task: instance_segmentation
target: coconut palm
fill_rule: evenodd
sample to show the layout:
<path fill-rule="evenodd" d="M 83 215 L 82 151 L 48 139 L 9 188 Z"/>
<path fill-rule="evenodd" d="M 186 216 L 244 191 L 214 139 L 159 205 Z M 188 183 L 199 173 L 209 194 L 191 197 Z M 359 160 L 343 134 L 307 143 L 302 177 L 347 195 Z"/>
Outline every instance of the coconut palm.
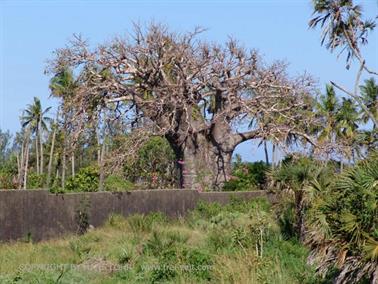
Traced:
<path fill-rule="evenodd" d="M 309 25 L 312 29 L 320 25 L 323 30 L 321 40 L 321 45 L 325 44 L 326 48 L 332 51 L 338 48 L 342 48 L 340 52 L 347 51 L 347 68 L 348 68 L 353 57 L 357 57 L 358 60 L 363 61 L 360 51 L 359 44 L 367 44 L 367 36 L 368 32 L 374 29 L 375 25 L 374 21 L 370 20 L 362 20 L 361 16 L 362 9 L 360 5 L 354 5 L 352 0 L 313 0 L 314 13 L 314 17 L 310 20 Z"/>
<path fill-rule="evenodd" d="M 58 73 L 51 79 L 49 87 L 50 87 L 51 93 L 52 96 L 63 99 L 63 101 L 67 99 L 71 96 L 72 96 L 77 85 L 77 83 L 71 70 L 69 69 L 63 69 L 62 71 Z"/>
<path fill-rule="evenodd" d="M 63 103 L 62 108 L 63 123 L 64 133 L 63 150 L 62 157 L 62 170 L 61 177 L 62 187 L 64 187 L 66 171 L 67 140 L 66 137 L 68 132 L 67 129 L 67 122 L 69 118 L 70 114 L 68 103 L 70 99 L 74 94 L 75 90 L 77 87 L 77 83 L 71 70 L 67 68 L 60 71 L 51 79 L 50 84 L 51 95 L 58 98 L 62 99 Z M 72 152 L 71 162 L 72 160 L 72 168 L 74 168 L 74 156 Z M 50 161 L 52 158 L 53 152 L 50 151 Z M 74 170 L 72 169 L 72 174 L 74 174 Z"/>
<path fill-rule="evenodd" d="M 378 86 L 376 83 L 374 78 L 369 78 L 371 79 L 366 80 L 364 85 L 360 86 L 360 92 L 362 96 L 362 99 L 364 103 L 374 117 L 378 120 Z M 365 123 L 369 121 L 370 117 L 364 112 L 362 112 L 362 118 Z M 376 128 L 376 125 L 373 124 L 373 128 Z"/>
<path fill-rule="evenodd" d="M 320 142 L 327 141 L 332 142 L 336 139 L 337 119 L 337 112 L 339 107 L 339 103 L 334 89 L 332 85 L 326 84 L 326 90 L 325 94 L 321 96 L 316 105 L 316 109 L 318 114 L 322 121 L 322 126 L 319 130 L 318 138 Z"/>
<path fill-rule="evenodd" d="M 21 118 L 22 123 L 22 127 L 30 127 L 31 131 L 35 134 L 35 141 L 36 165 L 38 174 L 43 173 L 43 163 L 44 165 L 43 156 L 43 138 L 42 140 L 43 131 L 47 131 L 48 127 L 47 126 L 51 119 L 46 115 L 52 107 L 49 107 L 43 110 L 40 100 L 36 97 L 34 97 L 33 103 L 28 105 L 24 112 L 23 116 Z"/>
<path fill-rule="evenodd" d="M 355 154 L 359 154 L 360 153 L 358 145 L 359 136 L 358 123 L 360 119 L 359 114 L 357 107 L 353 101 L 349 99 L 342 98 L 342 102 L 339 108 L 336 116 L 337 124 L 337 136 L 344 148 L 343 153 L 350 159 L 355 158 Z"/>

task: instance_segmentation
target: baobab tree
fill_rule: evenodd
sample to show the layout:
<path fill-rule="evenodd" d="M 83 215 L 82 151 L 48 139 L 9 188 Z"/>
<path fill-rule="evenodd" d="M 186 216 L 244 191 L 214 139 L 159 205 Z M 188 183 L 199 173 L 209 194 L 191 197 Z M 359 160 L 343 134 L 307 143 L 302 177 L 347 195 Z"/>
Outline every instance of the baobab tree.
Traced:
<path fill-rule="evenodd" d="M 152 24 L 145 29 L 136 25 L 132 36 L 123 39 L 117 38 L 110 42 L 92 49 L 81 37 L 76 36 L 66 47 L 55 51 L 55 56 L 50 62 L 47 71 L 54 75 L 67 68 L 77 72 L 79 85 L 74 95 L 66 103 L 73 111 L 74 136 L 78 137 L 87 124 L 95 121 L 101 111 L 111 109 L 128 120 L 133 130 L 130 135 L 138 138 L 129 149 L 131 151 L 150 135 L 165 136 L 175 152 L 181 174 L 181 185 L 186 188 L 200 188 L 206 187 L 219 188 L 230 175 L 232 154 L 236 146 L 245 141 L 252 139 L 262 139 L 273 136 L 280 141 L 285 141 L 288 135 L 296 135 L 307 142 L 314 143 L 306 131 L 312 122 L 312 94 L 314 90 L 312 78 L 306 74 L 293 78 L 288 76 L 285 63 L 280 61 L 267 65 L 256 50 L 246 50 L 232 38 L 225 45 L 211 44 L 198 40 L 198 34 L 203 31 L 196 28 L 193 32 L 181 34 L 169 31 L 165 26 Z M 259 120 L 258 117 L 271 117 L 275 119 Z M 142 127 L 135 129 L 135 125 Z"/>

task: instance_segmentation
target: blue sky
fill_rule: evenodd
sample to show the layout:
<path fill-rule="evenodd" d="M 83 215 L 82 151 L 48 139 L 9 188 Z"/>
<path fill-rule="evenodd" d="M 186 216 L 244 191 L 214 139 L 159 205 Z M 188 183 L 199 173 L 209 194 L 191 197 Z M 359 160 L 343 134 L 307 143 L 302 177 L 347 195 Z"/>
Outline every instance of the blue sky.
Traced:
<path fill-rule="evenodd" d="M 49 98 L 48 77 L 43 73 L 47 59 L 51 58 L 53 50 L 64 46 L 73 33 L 81 33 L 93 45 L 109 40 L 112 36 L 125 34 L 131 27 L 133 21 L 144 23 L 152 21 L 165 23 L 172 29 L 178 31 L 188 31 L 199 25 L 208 29 L 202 37 L 210 41 L 223 42 L 231 35 L 249 48 L 257 48 L 267 60 L 282 59 L 290 63 L 289 72 L 294 75 L 307 71 L 319 81 L 319 87 L 323 89 L 326 82 L 332 80 L 349 87 L 353 85 L 355 68 L 346 71 L 344 57 L 338 58 L 319 44 L 320 30 L 308 30 L 307 24 L 312 13 L 310 0 L 261 0 L 213 1 L 209 0 L 181 1 L 104 1 L 71 1 L 41 1 L 15 1 L 0 0 L 0 129 L 15 132 L 20 128 L 19 117 L 23 108 L 36 96 L 40 97 L 44 106 L 55 106 L 57 102 Z M 370 37 L 369 44 L 363 51 L 370 66 L 378 70 L 378 37 L 376 31 Z M 242 144 L 237 150 L 247 160 L 262 159 L 262 152 L 252 143 Z M 377 0 L 366 0 L 361 2 L 368 17 L 375 17 L 378 13 Z"/>

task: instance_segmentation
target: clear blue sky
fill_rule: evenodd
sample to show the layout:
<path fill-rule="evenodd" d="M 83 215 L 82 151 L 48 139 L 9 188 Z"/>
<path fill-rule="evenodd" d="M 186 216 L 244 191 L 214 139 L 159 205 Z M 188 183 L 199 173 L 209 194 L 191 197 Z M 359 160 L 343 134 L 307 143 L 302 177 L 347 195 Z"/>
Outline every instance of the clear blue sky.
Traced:
<path fill-rule="evenodd" d="M 308 30 L 307 24 L 312 12 L 310 0 L 261 0 L 213 1 L 209 0 L 183 1 L 86 1 L 82 0 L 52 1 L 43 0 L 16 1 L 0 0 L 0 128 L 4 130 L 8 129 L 14 132 L 20 128 L 19 117 L 23 108 L 36 96 L 41 97 L 44 107 L 57 105 L 55 100 L 49 99 L 48 78 L 43 72 L 47 58 L 51 58 L 52 50 L 64 46 L 73 33 L 80 33 L 93 44 L 101 43 L 108 40 L 115 35 L 121 35 L 129 30 L 133 21 L 144 23 L 152 21 L 162 22 L 170 26 L 172 30 L 183 31 L 190 30 L 199 25 L 209 29 L 203 36 L 210 41 L 223 42 L 231 35 L 248 47 L 259 49 L 268 61 L 275 59 L 284 59 L 290 63 L 290 71 L 293 75 L 306 71 L 318 79 L 320 88 L 324 90 L 324 84 L 330 80 L 338 82 L 347 86 L 352 86 L 355 70 L 346 71 L 344 57 L 337 60 L 336 54 L 332 54 L 319 44 L 320 30 Z M 378 69 L 378 37 L 376 31 L 370 37 L 369 45 L 363 50 L 369 64 L 373 69 Z M 247 160 L 262 159 L 262 150 L 256 151 L 256 147 L 251 143 L 241 145 L 237 150 Z M 377 0 L 366 0 L 361 2 L 368 17 L 375 17 L 378 13 Z"/>

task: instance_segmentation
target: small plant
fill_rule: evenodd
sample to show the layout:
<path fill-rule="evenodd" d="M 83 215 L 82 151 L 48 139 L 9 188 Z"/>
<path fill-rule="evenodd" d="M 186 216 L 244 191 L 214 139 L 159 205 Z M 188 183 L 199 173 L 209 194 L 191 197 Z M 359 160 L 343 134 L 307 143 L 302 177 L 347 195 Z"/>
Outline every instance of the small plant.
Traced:
<path fill-rule="evenodd" d="M 123 249 L 118 259 L 118 262 L 123 265 L 129 263 L 130 259 L 131 261 L 132 256 L 130 252 L 124 249 Z"/>
<path fill-rule="evenodd" d="M 78 241 L 71 241 L 69 244 L 69 246 L 72 251 L 78 257 L 79 261 L 80 262 L 84 260 L 87 257 L 91 250 L 91 247 L 82 242 L 84 241 L 76 240 Z"/>
<path fill-rule="evenodd" d="M 116 214 L 111 214 L 108 219 L 107 224 L 112 227 L 118 228 L 122 227 L 120 226 L 126 222 L 126 221 L 124 217 L 120 215 Z"/>
<path fill-rule="evenodd" d="M 84 234 L 88 229 L 90 224 L 89 223 L 89 215 L 88 210 L 90 206 L 88 198 L 85 198 L 80 201 L 80 203 L 79 207 L 76 211 L 76 215 L 77 231 L 78 234 Z"/>

